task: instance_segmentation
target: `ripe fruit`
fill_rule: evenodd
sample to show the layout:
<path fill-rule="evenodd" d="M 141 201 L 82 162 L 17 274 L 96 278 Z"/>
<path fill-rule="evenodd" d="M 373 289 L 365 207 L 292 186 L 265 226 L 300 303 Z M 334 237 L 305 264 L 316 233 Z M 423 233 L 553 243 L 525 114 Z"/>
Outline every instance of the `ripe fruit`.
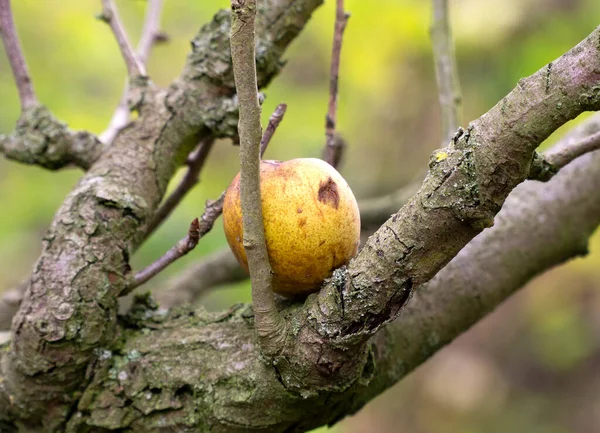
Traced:
<path fill-rule="evenodd" d="M 278 161 L 262 161 L 260 166 L 261 182 L 261 193 L 266 242 L 270 262 L 274 275 L 274 291 L 285 296 L 294 297 L 306 295 L 317 290 L 325 279 L 331 276 L 333 270 L 347 263 L 357 252 L 360 236 L 360 217 L 358 207 L 352 191 L 341 175 L 331 166 L 320 159 L 302 158 L 284 162 Z M 239 172 L 227 189 L 223 210 L 224 229 L 228 243 L 241 265 L 248 271 L 247 259 L 243 245 L 243 229 L 240 199 L 240 177 Z"/>

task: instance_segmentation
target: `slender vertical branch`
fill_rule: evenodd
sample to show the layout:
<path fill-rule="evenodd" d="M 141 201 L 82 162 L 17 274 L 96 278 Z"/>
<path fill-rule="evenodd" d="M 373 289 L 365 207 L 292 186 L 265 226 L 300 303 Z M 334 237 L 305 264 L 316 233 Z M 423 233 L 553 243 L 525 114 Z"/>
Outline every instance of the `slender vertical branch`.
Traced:
<path fill-rule="evenodd" d="M 454 47 L 451 30 L 449 14 L 448 0 L 433 0 L 433 18 L 430 31 L 432 40 L 434 61 L 438 86 L 439 99 L 441 110 L 443 138 L 442 145 L 445 146 L 454 135 L 460 123 L 461 98 L 460 89 L 455 58 Z"/>
<path fill-rule="evenodd" d="M 26 62 L 24 58 L 12 15 L 10 0 L 0 0 L 0 33 L 15 80 L 18 91 L 21 104 L 21 110 L 23 111 L 38 104 L 33 87 Z"/>
<path fill-rule="evenodd" d="M 260 153 L 261 159 L 267 147 L 269 145 L 270 141 L 276 130 L 282 120 L 287 108 L 286 104 L 283 103 L 278 105 L 270 117 L 269 121 L 261 140 L 260 147 Z"/>
<path fill-rule="evenodd" d="M 143 64 L 146 65 L 152 48 L 156 42 L 163 39 L 165 37 L 160 32 L 160 22 L 163 0 L 148 0 L 148 4 L 141 35 L 137 48 L 138 57 Z"/>
<path fill-rule="evenodd" d="M 159 41 L 166 40 L 166 38 L 160 31 L 160 20 L 163 4 L 163 0 L 148 0 L 142 33 L 137 48 L 137 57 L 142 66 L 145 68 L 153 45 Z M 128 104 L 129 85 L 126 81 L 120 101 L 111 119 L 107 128 L 98 138 L 105 144 L 110 144 L 114 139 L 118 133 L 129 121 L 130 115 Z"/>
<path fill-rule="evenodd" d="M 146 234 L 147 238 L 166 220 L 187 194 L 199 181 L 199 175 L 214 144 L 214 138 L 210 137 L 201 142 L 198 146 L 189 156 L 187 162 L 188 170 L 181 182 L 173 192 L 164 202 L 157 211 L 154 218 L 148 227 Z M 287 106 L 286 104 L 279 104 L 271 116 L 267 127 L 261 140 L 260 147 L 260 152 L 261 158 L 264 153 L 270 141 L 285 113 Z"/>
<path fill-rule="evenodd" d="M 125 30 L 119 18 L 116 7 L 113 0 L 102 0 L 103 8 L 101 19 L 108 23 L 115 37 L 127 68 L 129 78 L 131 79 L 138 76 L 146 76 L 146 68 L 132 48 Z"/>
<path fill-rule="evenodd" d="M 339 164 L 345 144 L 343 140 L 336 133 L 337 111 L 337 106 L 339 74 L 341 51 L 344 31 L 350 15 L 344 12 L 344 0 L 337 0 L 336 9 L 336 17 L 334 27 L 334 35 L 333 39 L 330 72 L 330 82 L 328 111 L 326 117 L 326 146 L 324 152 L 324 160 L 335 167 Z"/>
<path fill-rule="evenodd" d="M 255 316 L 255 325 L 263 352 L 268 356 L 274 355 L 282 349 L 285 336 L 285 323 L 276 308 L 275 300 L 272 288 L 272 271 L 267 252 L 264 230 L 260 189 L 260 144 L 261 138 L 260 107 L 258 97 L 255 54 L 255 30 L 256 0 L 232 0 L 231 51 L 235 83 L 239 102 L 239 122 L 238 127 L 240 140 L 241 188 L 241 203 L 243 218 L 243 244 L 246 251 L 251 280 L 253 308 Z"/>

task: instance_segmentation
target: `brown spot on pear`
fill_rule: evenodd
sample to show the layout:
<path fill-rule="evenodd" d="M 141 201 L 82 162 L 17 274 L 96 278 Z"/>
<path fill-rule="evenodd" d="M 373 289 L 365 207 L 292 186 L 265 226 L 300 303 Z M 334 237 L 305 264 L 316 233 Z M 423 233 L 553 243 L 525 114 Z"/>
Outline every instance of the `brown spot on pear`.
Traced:
<path fill-rule="evenodd" d="M 329 177 L 326 183 L 321 183 L 319 188 L 318 195 L 318 200 L 333 207 L 337 209 L 339 203 L 339 199 L 337 187 L 336 183 Z"/>
<path fill-rule="evenodd" d="M 322 160 L 311 158 L 301 158 L 283 162 L 262 161 L 260 166 L 261 178 L 261 193 L 267 250 L 274 275 L 274 291 L 288 297 L 304 296 L 318 290 L 324 280 L 331 276 L 333 270 L 347 263 L 356 254 L 360 237 L 360 217 L 357 203 L 349 186 L 340 174 L 331 166 Z M 246 254 L 242 244 L 243 232 L 238 173 L 226 192 L 223 211 L 223 221 L 226 238 L 235 256 L 244 268 L 248 269 Z"/>

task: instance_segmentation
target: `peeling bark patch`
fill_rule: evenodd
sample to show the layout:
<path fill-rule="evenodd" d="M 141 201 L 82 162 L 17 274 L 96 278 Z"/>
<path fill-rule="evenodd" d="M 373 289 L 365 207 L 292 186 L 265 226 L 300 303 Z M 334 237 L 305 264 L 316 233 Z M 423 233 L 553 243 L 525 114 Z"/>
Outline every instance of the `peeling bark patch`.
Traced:
<path fill-rule="evenodd" d="M 327 182 L 323 183 L 321 181 L 318 193 L 318 200 L 323 203 L 331 206 L 336 209 L 338 208 L 339 204 L 339 197 L 337 185 L 329 176 Z"/>

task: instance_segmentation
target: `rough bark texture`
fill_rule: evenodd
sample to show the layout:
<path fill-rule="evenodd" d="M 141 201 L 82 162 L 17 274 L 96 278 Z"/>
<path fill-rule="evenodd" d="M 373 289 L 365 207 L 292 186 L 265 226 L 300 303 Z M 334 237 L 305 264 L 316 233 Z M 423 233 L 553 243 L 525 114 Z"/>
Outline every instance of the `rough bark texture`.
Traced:
<path fill-rule="evenodd" d="M 119 134 L 112 145 L 81 179 L 62 205 L 45 237 L 42 254 L 36 265 L 19 311 L 13 323 L 13 340 L 10 350 L 2 359 L 2 392 L 0 404 L 0 417 L 21 420 L 30 431 L 53 431 L 62 429 L 89 377 L 90 364 L 104 348 L 115 345 L 117 301 L 129 275 L 129 256 L 143 240 L 146 227 L 161 200 L 171 176 L 200 139 L 210 135 L 220 136 L 235 135 L 237 116 L 229 47 L 229 14 L 221 11 L 213 21 L 202 29 L 192 43 L 193 48 L 181 77 L 166 91 L 155 89 L 149 82 L 139 87 L 138 97 L 131 105 L 140 116 Z M 287 1 L 263 1 L 261 19 L 257 22 L 259 54 L 257 61 L 261 85 L 266 85 L 280 67 L 283 50 L 299 32 L 321 0 Z"/>
<path fill-rule="evenodd" d="M 60 208 L 44 240 L 44 246 L 13 324 L 13 340 L 2 356 L 0 379 L 0 427 L 7 430 L 88 432 L 93 431 L 300 431 L 334 421 L 355 411 L 484 315 L 536 273 L 584 250 L 585 239 L 598 223 L 598 154 L 582 159 L 546 184 L 527 184 L 514 193 L 528 196 L 509 201 L 494 228 L 487 230 L 432 282 L 425 284 L 483 229 L 492 225 L 509 192 L 528 176 L 535 148 L 554 130 L 583 111 L 600 109 L 600 28 L 566 54 L 519 84 L 505 99 L 455 137 L 449 146 L 432 154 L 429 173 L 418 193 L 377 231 L 347 268 L 337 270 L 321 291 L 301 303 L 285 302 L 279 307 L 288 324 L 288 343 L 274 360 L 264 360 L 258 348 L 251 307 L 235 306 L 220 315 L 186 309 L 160 310 L 149 298 L 140 298 L 128 316 L 117 319 L 117 299 L 129 279 L 128 257 L 140 244 L 173 173 L 200 138 L 211 136 L 236 136 L 237 117 L 229 48 L 229 14 L 222 12 L 198 33 L 182 76 L 167 90 L 156 89 L 148 82 L 141 83 L 131 106 L 140 114 L 95 161 Z M 321 0 L 264 0 L 260 4 L 257 22 L 257 64 L 260 87 L 267 84 L 281 66 L 281 53 L 300 30 Z M 513 263 L 522 254 L 516 270 L 469 281 L 469 272 Z M 535 219 L 542 211 L 548 220 L 542 225 Z M 532 236 L 524 246 L 519 230 Z M 546 227 L 557 237 L 548 243 Z M 394 324 L 383 328 L 402 312 Z"/>
<path fill-rule="evenodd" d="M 495 226 L 479 235 L 450 262 L 431 282 L 420 287 L 394 322 L 380 331 L 369 343 L 367 363 L 361 373 L 348 389 L 300 395 L 287 390 L 276 371 L 261 361 L 259 348 L 253 332 L 252 309 L 248 306 L 236 306 L 220 315 L 180 308 L 166 313 L 142 298 L 124 323 L 126 344 L 114 352 L 105 352 L 93 382 L 81 400 L 79 414 L 72 419 L 73 431 L 81 431 L 86 423 L 107 428 L 127 427 L 133 431 L 260 431 L 301 431 L 335 421 L 355 411 L 400 379 L 494 308 L 535 275 L 570 258 L 586 252 L 587 239 L 600 222 L 600 191 L 595 187 L 600 181 L 600 153 L 596 152 L 571 164 L 548 183 L 528 182 L 516 188 L 497 217 Z M 538 223 L 542 211 L 545 224 Z M 275 406 L 277 410 L 263 410 Z"/>

